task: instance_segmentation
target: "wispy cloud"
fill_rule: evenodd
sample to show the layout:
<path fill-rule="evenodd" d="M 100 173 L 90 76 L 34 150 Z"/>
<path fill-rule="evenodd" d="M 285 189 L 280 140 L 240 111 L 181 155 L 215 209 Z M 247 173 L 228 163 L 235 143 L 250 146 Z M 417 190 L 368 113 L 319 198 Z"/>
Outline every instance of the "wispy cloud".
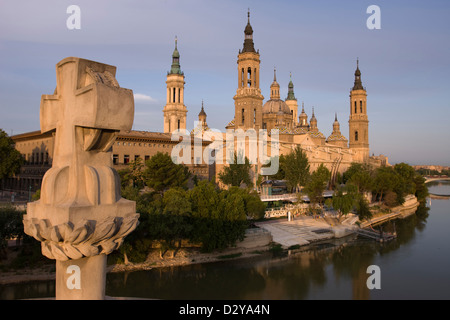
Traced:
<path fill-rule="evenodd" d="M 157 102 L 157 99 L 151 97 L 151 96 L 143 94 L 137 93 L 135 93 L 134 96 L 135 101 L 140 102 L 146 103 L 150 103 Z"/>

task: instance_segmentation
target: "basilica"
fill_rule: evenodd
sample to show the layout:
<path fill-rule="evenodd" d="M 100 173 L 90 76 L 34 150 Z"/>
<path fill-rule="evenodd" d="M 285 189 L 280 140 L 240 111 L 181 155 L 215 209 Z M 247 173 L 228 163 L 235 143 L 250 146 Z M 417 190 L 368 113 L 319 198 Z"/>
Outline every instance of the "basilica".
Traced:
<path fill-rule="evenodd" d="M 358 60 L 354 74 L 354 83 L 349 96 L 349 130 L 347 139 L 340 131 L 340 124 L 336 114 L 334 122 L 330 124 L 333 132 L 327 137 L 319 130 L 318 121 L 313 110 L 309 119 L 302 102 L 300 115 L 298 111 L 299 107 L 294 91 L 294 84 L 290 78 L 287 97 L 283 100 L 280 95 L 280 88 L 274 68 L 273 81 L 268 91 L 269 99 L 264 102 L 263 92 L 260 87 L 260 53 L 255 48 L 253 40 L 253 29 L 250 23 L 250 13 L 248 13 L 248 20 L 244 30 L 244 43 L 237 56 L 237 80 L 238 85 L 234 98 L 234 118 L 224 125 L 226 130 L 266 129 L 268 133 L 277 128 L 279 142 L 277 146 L 279 154 L 288 154 L 298 146 L 307 154 L 311 172 L 323 163 L 334 175 L 338 172 L 343 172 L 354 162 L 367 163 L 375 166 L 388 165 L 386 156 L 369 156 L 369 122 L 367 112 L 367 93 L 362 83 Z M 165 105 L 163 109 L 163 132 L 137 131 L 119 132 L 116 141 L 112 147 L 112 160 L 114 167 L 118 170 L 125 168 L 130 162 L 138 159 L 147 160 L 159 151 L 170 154 L 179 141 L 172 138 L 172 133 L 177 130 L 186 130 L 188 109 L 184 102 L 185 76 L 181 68 L 179 51 L 175 39 L 175 48 L 172 54 L 172 63 L 166 77 L 167 92 Z M 39 190 L 45 171 L 51 167 L 54 139 L 54 135 L 37 131 L 12 136 L 17 150 L 21 151 L 26 163 L 19 174 L 2 182 L 4 190 L 19 191 Z M 223 161 L 213 163 L 196 159 L 194 153 L 187 165 L 190 171 L 199 178 L 218 181 L 217 176 L 227 164 Z M 209 129 L 206 121 L 207 115 L 202 101 L 197 123 L 190 133 L 193 137 L 200 138 L 202 151 L 213 142 L 206 137 Z M 261 162 L 253 165 L 251 175 L 255 183 L 261 171 Z M 223 147 L 227 144 L 226 136 L 223 132 Z"/>

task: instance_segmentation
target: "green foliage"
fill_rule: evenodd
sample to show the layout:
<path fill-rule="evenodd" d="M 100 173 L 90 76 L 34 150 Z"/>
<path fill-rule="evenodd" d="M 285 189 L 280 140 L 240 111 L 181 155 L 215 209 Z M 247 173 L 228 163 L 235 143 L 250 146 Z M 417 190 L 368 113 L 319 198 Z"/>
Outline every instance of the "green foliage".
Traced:
<path fill-rule="evenodd" d="M 0 180 L 10 177 L 19 172 L 20 168 L 24 164 L 24 160 L 19 151 L 15 149 L 13 140 L 6 134 L 7 133 L 0 128 Z"/>
<path fill-rule="evenodd" d="M 348 189 L 345 195 L 343 189 L 339 189 L 334 193 L 332 201 L 333 208 L 339 213 L 339 220 L 343 216 L 347 215 L 353 208 L 355 204 L 355 199 L 359 198 L 359 197 L 358 193 L 349 191 Z"/>
<path fill-rule="evenodd" d="M 277 180 L 284 180 L 285 178 L 284 165 L 283 167 L 284 162 L 285 164 L 286 158 L 283 154 L 279 156 L 277 156 L 278 160 L 278 170 L 276 174 L 270 176 L 270 179 Z M 272 157 L 270 161 L 266 164 L 261 167 L 270 167 L 273 161 L 277 160 L 276 159 L 275 157 Z"/>
<path fill-rule="evenodd" d="M 370 211 L 369 204 L 365 197 L 360 196 L 356 203 L 356 213 L 358 214 L 360 222 L 361 221 L 365 219 L 370 219 L 372 216 L 372 212 Z"/>
<path fill-rule="evenodd" d="M 280 164 L 284 172 L 287 186 L 290 191 L 298 190 L 299 186 L 304 186 L 308 180 L 310 167 L 306 153 L 298 146 L 292 151 L 292 152 L 285 156 L 285 158 Z"/>
<path fill-rule="evenodd" d="M 36 201 L 40 199 L 41 193 L 41 189 L 37 189 L 35 193 L 31 196 L 31 200 L 34 201 Z"/>
<path fill-rule="evenodd" d="M 245 212 L 245 202 L 240 189 L 236 187 L 221 191 L 216 189 L 213 184 L 202 180 L 196 187 L 189 191 L 189 195 L 192 205 L 193 231 L 191 237 L 192 241 L 202 243 L 202 251 L 210 252 L 216 249 L 221 249 L 235 245 L 236 241 L 243 240 L 246 229 L 248 225 Z"/>
<path fill-rule="evenodd" d="M 376 199 L 390 207 L 403 204 L 405 200 L 405 196 L 409 194 L 415 194 L 420 201 L 424 201 L 428 195 L 428 190 L 424 182 L 425 181 L 421 176 L 417 174 L 411 166 L 405 163 L 399 163 L 392 167 L 380 167 L 374 170 L 363 164 L 357 163 L 353 163 L 343 175 L 343 181 L 348 185 L 353 184 L 361 194 L 372 191 Z"/>
<path fill-rule="evenodd" d="M 172 187 L 180 187 L 185 188 L 188 180 L 191 175 L 187 167 L 181 164 L 175 164 L 169 155 L 165 153 L 158 152 L 158 153 L 151 157 L 146 163 L 146 168 L 143 173 L 143 178 L 148 186 L 159 192 L 163 192 Z"/>
<path fill-rule="evenodd" d="M 17 238 L 21 239 L 25 236 L 23 224 L 22 222 L 24 213 L 26 212 L 17 210 L 13 207 L 9 206 L 2 206 L 0 209 L 0 249 L 6 248 L 8 239 Z"/>
<path fill-rule="evenodd" d="M 219 180 L 226 185 L 231 186 L 235 186 L 240 187 L 243 183 L 248 187 L 254 186 L 250 177 L 250 173 L 251 165 L 248 158 L 242 159 L 242 156 L 237 156 L 239 155 L 234 154 L 234 159 L 233 163 L 229 164 L 230 165 L 224 167 L 223 171 L 219 173 Z"/>
<path fill-rule="evenodd" d="M 327 186 L 327 182 L 329 181 L 331 173 L 322 163 L 311 175 L 310 178 L 305 187 L 304 191 L 309 198 L 312 205 L 317 204 L 322 205 L 324 200 L 323 197 L 323 193 Z"/>
<path fill-rule="evenodd" d="M 396 189 L 398 184 L 401 183 L 399 175 L 396 173 L 392 167 L 380 167 L 375 170 L 374 189 L 375 193 L 379 196 L 379 200 L 382 201 L 384 195 L 391 191 L 392 193 Z"/>
<path fill-rule="evenodd" d="M 416 174 L 413 179 L 415 186 L 415 195 L 418 199 L 420 202 L 424 202 L 429 195 L 429 193 L 427 185 L 425 183 L 425 178 L 422 176 L 418 174 Z"/>
<path fill-rule="evenodd" d="M 145 183 L 144 174 L 144 164 L 141 158 L 137 158 L 129 163 L 127 168 L 118 171 L 119 175 L 121 179 L 121 185 L 123 189 L 130 185 L 139 189 L 143 188 Z"/>

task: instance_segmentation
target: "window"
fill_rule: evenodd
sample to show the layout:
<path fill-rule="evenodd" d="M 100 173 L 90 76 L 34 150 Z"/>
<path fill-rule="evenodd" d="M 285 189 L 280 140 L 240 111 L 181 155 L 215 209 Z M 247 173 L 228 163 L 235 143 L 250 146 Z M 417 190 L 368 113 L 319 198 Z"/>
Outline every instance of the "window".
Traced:
<path fill-rule="evenodd" d="M 135 161 L 141 156 L 139 155 L 135 155 L 134 158 Z"/>
<path fill-rule="evenodd" d="M 360 111 L 362 114 L 363 110 L 363 103 L 364 102 L 360 101 Z"/>
<path fill-rule="evenodd" d="M 357 113 L 357 103 L 358 102 L 354 101 L 354 113 Z"/>
<path fill-rule="evenodd" d="M 145 155 L 145 161 L 147 161 L 151 158 L 150 157 L 149 155 Z"/>
<path fill-rule="evenodd" d="M 178 120 L 178 130 L 180 130 L 180 120 Z"/>
<path fill-rule="evenodd" d="M 244 124 L 245 118 L 245 109 L 242 109 L 242 124 Z"/>
<path fill-rule="evenodd" d="M 117 154 L 113 154 L 113 164 L 116 165 L 118 164 L 119 160 L 119 155 Z"/>
<path fill-rule="evenodd" d="M 254 123 L 256 123 L 256 109 L 254 109 Z"/>
<path fill-rule="evenodd" d="M 176 95 L 176 90 L 177 89 L 173 88 L 173 103 L 177 102 L 175 101 Z"/>
<path fill-rule="evenodd" d="M 248 69 L 248 75 L 247 73 L 248 81 L 247 80 L 248 87 L 251 87 L 251 82 L 252 82 L 251 78 L 251 74 L 252 72 L 250 66 Z"/>
<path fill-rule="evenodd" d="M 244 87 L 244 68 L 242 68 L 241 77 L 241 87 Z"/>
<path fill-rule="evenodd" d="M 130 161 L 130 159 L 129 155 L 124 155 L 124 164 L 128 164 Z"/>
<path fill-rule="evenodd" d="M 358 141 L 358 131 L 355 131 L 355 141 Z"/>

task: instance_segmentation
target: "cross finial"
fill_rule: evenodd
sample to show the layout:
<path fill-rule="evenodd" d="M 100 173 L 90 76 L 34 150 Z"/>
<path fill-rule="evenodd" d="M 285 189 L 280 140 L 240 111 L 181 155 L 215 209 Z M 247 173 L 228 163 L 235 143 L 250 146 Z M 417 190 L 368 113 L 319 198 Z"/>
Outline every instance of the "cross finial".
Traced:
<path fill-rule="evenodd" d="M 276 68 L 274 65 L 274 82 L 276 82 Z"/>

